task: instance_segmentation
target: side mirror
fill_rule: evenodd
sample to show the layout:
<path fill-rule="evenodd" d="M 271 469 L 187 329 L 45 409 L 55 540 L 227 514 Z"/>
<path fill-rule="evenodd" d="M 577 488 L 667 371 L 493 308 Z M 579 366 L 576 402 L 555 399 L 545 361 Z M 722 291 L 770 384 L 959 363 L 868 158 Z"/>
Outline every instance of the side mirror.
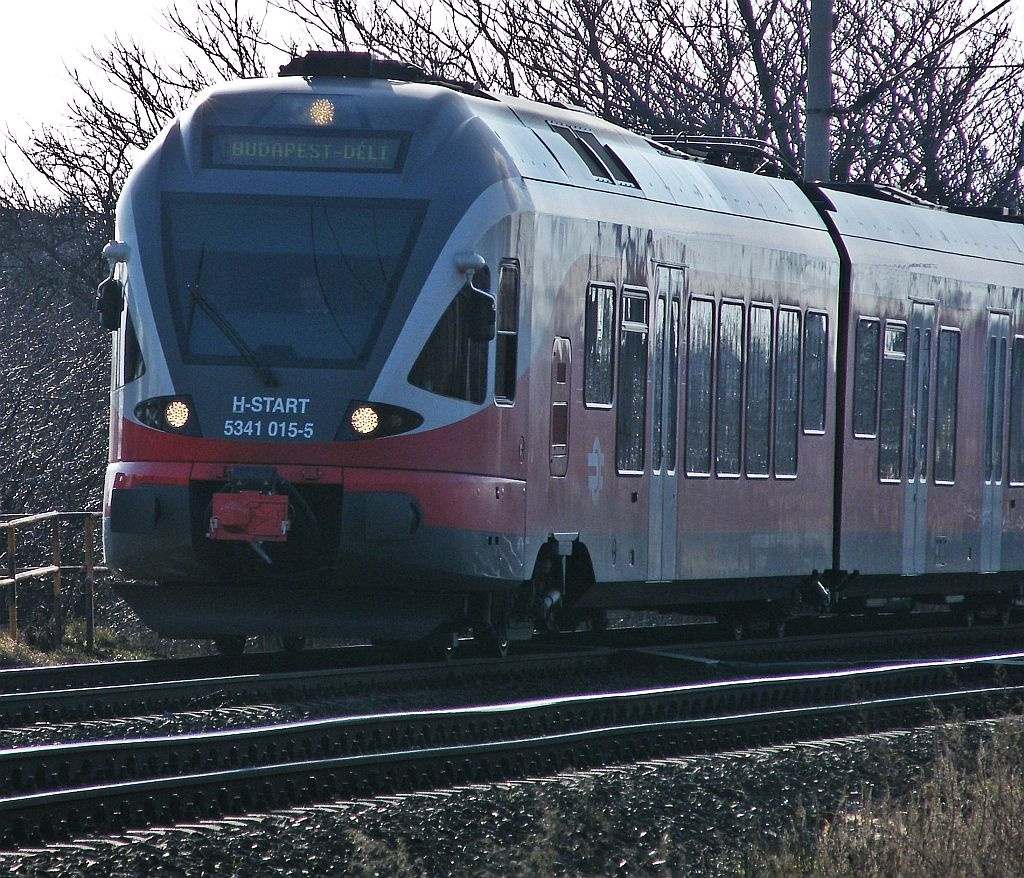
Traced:
<path fill-rule="evenodd" d="M 481 342 L 488 342 L 494 339 L 496 335 L 496 298 L 488 293 L 474 288 L 470 283 L 464 287 L 464 294 L 469 295 L 468 306 L 468 335 L 471 340 Z"/>
<path fill-rule="evenodd" d="M 121 315 L 124 308 L 124 292 L 121 282 L 111 277 L 101 282 L 96 291 L 95 306 L 100 315 L 100 322 L 102 327 L 110 332 L 117 331 L 121 324 Z"/>

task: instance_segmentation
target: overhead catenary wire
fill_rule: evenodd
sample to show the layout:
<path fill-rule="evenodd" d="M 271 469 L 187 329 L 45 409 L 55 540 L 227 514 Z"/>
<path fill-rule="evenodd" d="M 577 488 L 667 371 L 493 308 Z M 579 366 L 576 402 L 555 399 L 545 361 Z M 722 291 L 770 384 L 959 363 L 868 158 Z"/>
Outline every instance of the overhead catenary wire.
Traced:
<path fill-rule="evenodd" d="M 918 59 L 881 80 L 854 102 L 845 108 L 833 106 L 831 115 L 836 116 L 859 111 L 872 102 L 888 87 L 911 71 L 921 67 L 934 58 L 942 51 L 1011 3 L 1013 0 L 1001 0 L 995 6 L 983 13 L 960 29 L 944 39 Z M 961 68 L 970 69 L 973 65 L 942 65 L 940 69 Z M 997 65 L 985 65 L 987 69 L 993 69 Z M 1024 65 L 1005 65 L 1009 67 L 1024 66 Z"/>

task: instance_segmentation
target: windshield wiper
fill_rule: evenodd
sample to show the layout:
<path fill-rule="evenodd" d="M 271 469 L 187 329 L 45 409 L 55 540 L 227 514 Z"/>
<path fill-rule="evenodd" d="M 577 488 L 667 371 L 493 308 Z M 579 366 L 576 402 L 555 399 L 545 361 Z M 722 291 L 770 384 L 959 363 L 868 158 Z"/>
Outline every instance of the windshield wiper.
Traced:
<path fill-rule="evenodd" d="M 188 284 L 188 288 L 193 301 L 198 304 L 211 320 L 221 331 L 238 351 L 246 362 L 256 373 L 266 386 L 273 387 L 278 386 L 278 381 L 275 375 L 265 366 L 260 362 L 256 354 L 221 313 L 214 306 L 196 284 Z"/>
<path fill-rule="evenodd" d="M 238 351 L 246 362 L 256 373 L 267 387 L 278 387 L 278 379 L 267 367 L 262 364 L 254 351 L 200 289 L 199 282 L 201 277 L 205 255 L 205 240 L 200 254 L 195 283 L 186 284 L 194 304 L 198 304 L 210 319 Z"/>

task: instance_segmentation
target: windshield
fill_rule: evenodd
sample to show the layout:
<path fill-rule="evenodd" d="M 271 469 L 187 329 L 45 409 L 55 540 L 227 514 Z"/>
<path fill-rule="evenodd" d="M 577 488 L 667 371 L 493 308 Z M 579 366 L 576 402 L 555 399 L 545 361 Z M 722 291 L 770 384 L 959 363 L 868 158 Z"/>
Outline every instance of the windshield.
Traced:
<path fill-rule="evenodd" d="M 172 307 L 184 358 L 189 362 L 231 363 L 246 362 L 245 348 L 264 366 L 359 366 L 365 362 L 383 322 L 408 259 L 424 210 L 421 202 L 248 196 L 167 194 L 163 206 L 165 256 Z"/>

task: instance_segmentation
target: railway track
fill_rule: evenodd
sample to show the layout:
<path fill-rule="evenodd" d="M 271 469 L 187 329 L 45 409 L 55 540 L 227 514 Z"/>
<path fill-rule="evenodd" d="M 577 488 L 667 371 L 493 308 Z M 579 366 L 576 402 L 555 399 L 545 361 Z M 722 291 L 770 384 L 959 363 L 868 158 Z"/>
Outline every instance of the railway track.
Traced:
<path fill-rule="evenodd" d="M 714 626 L 687 625 L 565 636 L 554 642 L 539 642 L 504 660 L 476 658 L 451 662 L 410 662 L 409 650 L 348 647 L 299 654 L 258 653 L 228 660 L 221 656 L 0 670 L 0 730 L 41 722 L 51 723 L 142 715 L 200 708 L 215 702 L 219 707 L 264 701 L 329 699 L 376 691 L 433 690 L 470 685 L 483 691 L 546 681 L 555 666 L 564 685 L 594 686 L 611 670 L 634 672 L 641 683 L 696 681 L 751 673 L 744 663 L 835 664 L 837 630 L 811 631 L 801 636 L 730 641 L 713 640 Z M 1011 652 L 1024 646 L 1024 625 L 952 628 L 934 624 L 936 619 L 923 615 L 914 628 L 858 631 L 848 625 L 842 633 L 843 662 L 892 661 L 894 640 L 900 644 L 899 658 L 955 658 L 996 651 Z M 687 667 L 670 657 L 668 677 L 659 676 L 657 650 L 688 654 L 695 660 Z"/>
<path fill-rule="evenodd" d="M 978 659 L 919 662 L 845 670 L 757 677 L 449 709 L 392 712 L 180 736 L 65 744 L 0 751 L 0 788 L 12 793 L 0 800 L 0 841 L 9 847 L 131 827 L 276 808 L 313 801 L 551 773 L 561 769 L 869 731 L 931 721 L 948 715 L 977 716 L 1003 712 L 1024 694 L 1024 653 Z"/>
<path fill-rule="evenodd" d="M 213 674 L 122 683 L 44 688 L 32 685 L 32 670 L 18 680 L 18 690 L 0 693 L 0 728 L 14 728 L 40 722 L 50 723 L 139 716 L 185 710 L 269 703 L 324 700 L 378 693 L 435 692 L 468 687 L 496 691 L 534 686 L 550 692 L 550 670 L 556 661 L 562 686 L 571 686 L 579 677 L 581 685 L 609 672 L 609 668 L 624 657 L 613 649 L 588 649 L 524 656 L 502 661 L 480 659 L 454 663 L 386 664 L 355 667 L 345 664 L 334 668 Z M 47 683 L 55 679 L 47 674 Z"/>

